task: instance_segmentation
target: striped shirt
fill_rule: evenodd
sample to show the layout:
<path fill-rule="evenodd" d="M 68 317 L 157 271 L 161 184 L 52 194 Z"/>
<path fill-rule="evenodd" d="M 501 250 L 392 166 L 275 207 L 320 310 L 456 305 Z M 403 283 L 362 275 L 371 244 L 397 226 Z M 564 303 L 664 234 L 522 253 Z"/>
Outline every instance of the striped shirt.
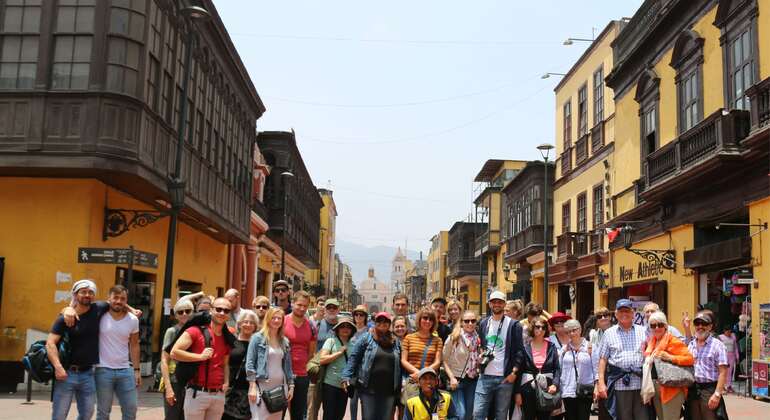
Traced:
<path fill-rule="evenodd" d="M 401 343 L 402 352 L 406 353 L 408 362 L 413 365 L 416 369 L 421 369 L 421 362 L 425 348 L 429 339 L 420 337 L 419 333 L 413 333 L 406 336 Z M 430 366 L 435 360 L 437 354 L 442 348 L 443 344 L 440 338 L 435 334 L 433 334 L 431 344 L 426 354 L 424 367 Z"/>
<path fill-rule="evenodd" d="M 621 369 L 637 371 L 641 370 L 643 362 L 642 346 L 646 338 L 645 328 L 639 325 L 634 324 L 630 329 L 626 330 L 617 325 L 611 327 L 606 330 L 599 346 L 598 353 L 599 358 L 606 359 L 608 364 Z M 621 381 L 616 381 L 615 390 L 637 390 L 641 389 L 641 377 L 633 374 L 630 377 L 630 382 L 627 386 Z"/>
<path fill-rule="evenodd" d="M 719 366 L 723 365 L 728 366 L 726 349 L 723 343 L 710 335 L 706 340 L 703 346 L 698 347 L 698 343 L 697 339 L 691 340 L 688 346 L 689 351 L 692 353 L 695 359 L 694 372 L 695 379 L 697 383 L 702 383 L 717 382 L 719 375 Z"/>

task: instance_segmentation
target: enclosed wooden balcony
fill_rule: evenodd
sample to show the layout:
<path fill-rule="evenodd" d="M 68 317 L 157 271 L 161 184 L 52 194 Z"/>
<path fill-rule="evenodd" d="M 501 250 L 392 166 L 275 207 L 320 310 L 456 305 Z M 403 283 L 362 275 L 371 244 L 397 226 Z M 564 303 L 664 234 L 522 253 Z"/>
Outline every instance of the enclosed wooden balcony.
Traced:
<path fill-rule="evenodd" d="M 590 134 L 586 133 L 579 138 L 575 144 L 575 162 L 576 166 L 578 165 L 588 158 L 589 149 L 588 148 L 589 139 L 589 135 Z"/>
<path fill-rule="evenodd" d="M 563 176 L 569 172 L 572 168 L 572 147 L 568 147 L 560 156 L 561 164 L 561 176 Z"/>
<path fill-rule="evenodd" d="M 751 132 L 754 133 L 766 127 L 770 126 L 770 78 L 767 78 L 761 82 L 756 84 L 747 90 L 746 93 L 749 96 L 751 105 Z"/>
<path fill-rule="evenodd" d="M 484 232 L 479 234 L 476 238 L 475 243 L 475 256 L 477 257 L 487 253 L 496 251 L 499 247 L 500 243 L 500 232 L 497 230 L 485 230 Z"/>
<path fill-rule="evenodd" d="M 543 251 L 544 235 L 543 225 L 531 225 L 506 240 L 507 246 L 505 257 L 506 260 L 510 260 L 518 261 L 536 253 Z M 552 229 L 551 225 L 548 230 Z"/>
<path fill-rule="evenodd" d="M 605 135 L 604 131 L 605 122 L 601 121 L 592 128 L 590 133 L 591 141 L 591 153 L 594 154 L 605 145 Z"/>

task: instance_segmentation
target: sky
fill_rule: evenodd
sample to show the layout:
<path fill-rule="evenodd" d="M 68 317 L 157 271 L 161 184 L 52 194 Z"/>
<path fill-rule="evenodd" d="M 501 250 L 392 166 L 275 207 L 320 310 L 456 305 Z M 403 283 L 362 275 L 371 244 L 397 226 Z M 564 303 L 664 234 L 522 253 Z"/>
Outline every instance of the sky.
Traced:
<path fill-rule="evenodd" d="M 589 44 L 561 45 L 567 37 L 592 38 L 611 20 L 632 16 L 643 0 L 542 0 L 535 2 L 516 0 L 483 1 L 421 0 L 364 1 L 219 0 L 214 3 L 268 111 L 257 122 L 258 130 L 295 130 L 299 149 L 316 187 L 332 189 L 338 211 L 337 238 L 366 246 L 383 245 L 428 251 L 430 237 L 472 213 L 473 179 L 487 159 L 541 159 L 536 145 L 554 142 L 554 92 L 559 77 L 540 79 L 545 72 L 566 73 Z"/>

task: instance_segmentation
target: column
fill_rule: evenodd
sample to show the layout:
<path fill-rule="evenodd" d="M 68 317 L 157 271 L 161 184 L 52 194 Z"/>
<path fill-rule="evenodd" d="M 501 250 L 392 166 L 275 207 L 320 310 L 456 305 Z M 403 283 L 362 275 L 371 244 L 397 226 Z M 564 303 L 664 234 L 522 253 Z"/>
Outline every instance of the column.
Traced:
<path fill-rule="evenodd" d="M 242 295 L 242 305 L 250 308 L 253 300 L 256 296 L 257 277 L 258 269 L 259 247 L 256 245 L 248 245 L 246 248 L 246 282 L 244 291 Z"/>

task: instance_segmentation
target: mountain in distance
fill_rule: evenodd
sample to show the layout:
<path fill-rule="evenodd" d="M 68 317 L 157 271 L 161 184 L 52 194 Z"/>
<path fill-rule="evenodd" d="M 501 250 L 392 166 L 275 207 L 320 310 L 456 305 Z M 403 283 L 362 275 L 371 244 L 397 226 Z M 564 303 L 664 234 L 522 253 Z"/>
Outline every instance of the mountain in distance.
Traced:
<path fill-rule="evenodd" d="M 367 278 L 369 266 L 373 266 L 375 270 L 375 275 L 379 281 L 389 284 L 390 282 L 392 260 L 396 254 L 398 248 L 387 246 L 375 246 L 371 247 L 337 239 L 335 247 L 335 250 L 340 256 L 343 263 L 348 264 L 351 268 L 354 283 L 358 285 L 362 281 Z M 407 253 L 407 258 L 413 261 L 419 259 L 419 251 L 409 250 Z M 427 258 L 427 254 L 423 254 L 423 259 Z"/>

